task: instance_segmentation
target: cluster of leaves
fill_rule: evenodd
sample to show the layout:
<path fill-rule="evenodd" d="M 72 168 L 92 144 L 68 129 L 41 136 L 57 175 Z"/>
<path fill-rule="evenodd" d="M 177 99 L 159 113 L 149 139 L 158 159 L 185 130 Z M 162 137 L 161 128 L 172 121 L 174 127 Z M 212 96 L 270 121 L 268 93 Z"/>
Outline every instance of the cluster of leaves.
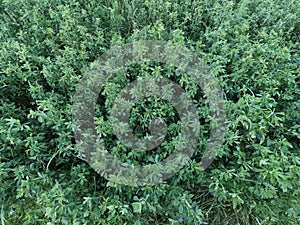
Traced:
<path fill-rule="evenodd" d="M 300 224 L 300 97 L 300 2 L 295 0 L 280 1 L 276 0 L 197 0 L 191 1 L 133 0 L 67 0 L 13 1 L 3 0 L 0 4 L 0 133 L 0 224 L 204 224 Z M 223 88 L 227 111 L 227 131 L 224 143 L 212 165 L 204 173 L 198 165 L 209 134 L 209 108 L 205 98 L 196 83 L 182 72 L 164 65 L 152 64 L 132 65 L 106 84 L 99 98 L 95 121 L 98 131 L 112 152 L 121 160 L 133 163 L 154 163 L 166 157 L 176 145 L 180 126 L 177 115 L 172 106 L 164 101 L 153 98 L 138 103 L 132 110 L 130 122 L 135 129 L 136 135 L 142 137 L 147 134 L 150 119 L 158 115 L 167 119 L 168 133 L 164 143 L 155 151 L 142 158 L 125 148 L 114 136 L 107 116 L 117 95 L 126 84 L 141 75 L 148 76 L 160 75 L 171 79 L 182 86 L 198 107 L 201 126 L 199 146 L 192 159 L 186 166 L 163 184 L 143 187 L 128 187 L 105 180 L 84 161 L 78 158 L 72 128 L 72 104 L 76 86 L 93 61 L 110 48 L 137 40 L 157 40 L 170 41 L 188 48 L 208 63 Z"/>

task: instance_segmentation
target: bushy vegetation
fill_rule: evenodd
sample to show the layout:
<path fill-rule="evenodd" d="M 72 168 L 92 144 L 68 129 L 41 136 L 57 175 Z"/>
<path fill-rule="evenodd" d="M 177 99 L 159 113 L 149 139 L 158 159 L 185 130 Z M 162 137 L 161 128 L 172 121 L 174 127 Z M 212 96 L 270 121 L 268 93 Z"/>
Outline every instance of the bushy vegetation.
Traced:
<path fill-rule="evenodd" d="M 296 0 L 281 1 L 277 0 L 198 0 L 192 1 L 132 0 L 14 0 L 1 0 L 0 5 L 0 164 L 0 224 L 134 224 L 259 224 L 300 224 L 300 57 L 300 3 Z M 132 111 L 130 124 L 136 127 L 136 134 L 141 137 L 147 133 L 150 118 L 156 115 L 165 117 L 168 122 L 168 134 L 162 146 L 147 155 L 137 155 L 125 148 L 115 137 L 107 120 L 107 115 L 117 94 L 128 83 L 140 75 L 151 76 L 157 74 L 168 77 L 182 86 L 197 105 L 201 122 L 200 140 L 198 148 L 190 162 L 165 183 L 153 186 L 131 187 L 108 181 L 95 172 L 85 161 L 79 158 L 72 129 L 72 105 L 76 87 L 92 62 L 109 48 L 139 40 L 158 40 L 169 41 L 186 47 L 208 63 L 223 89 L 227 112 L 227 130 L 224 143 L 212 165 L 203 172 L 199 164 L 209 133 L 209 108 L 204 95 L 195 82 L 183 73 L 166 65 L 152 64 L 136 64 L 129 67 L 106 84 L 98 100 L 96 124 L 112 154 L 129 163 L 153 163 L 167 156 L 178 142 L 179 122 L 173 107 L 163 100 L 152 98 L 137 104 Z"/>

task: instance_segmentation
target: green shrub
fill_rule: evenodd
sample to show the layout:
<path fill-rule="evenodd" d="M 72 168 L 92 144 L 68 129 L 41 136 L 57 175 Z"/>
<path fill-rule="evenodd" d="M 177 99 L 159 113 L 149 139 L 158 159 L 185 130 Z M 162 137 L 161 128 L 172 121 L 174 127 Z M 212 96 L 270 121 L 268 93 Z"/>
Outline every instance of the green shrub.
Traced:
<path fill-rule="evenodd" d="M 226 1 L 199 0 L 189 1 L 136 0 L 132 1 L 72 0 L 9 1 L 3 0 L 0 4 L 0 113 L 0 224 L 212 224 L 300 224 L 300 124 L 300 101 L 299 97 L 300 69 L 300 6 L 299 1 L 258 0 Z M 147 134 L 149 118 L 159 114 L 168 121 L 168 135 L 162 145 L 151 154 L 141 155 L 129 151 L 114 136 L 106 117 L 116 96 L 125 85 L 141 75 L 150 76 L 157 74 L 170 78 L 183 87 L 198 107 L 201 126 L 199 146 L 192 159 L 186 166 L 163 184 L 143 187 L 128 187 L 105 180 L 84 161 L 78 158 L 72 127 L 72 104 L 76 86 L 93 61 L 110 48 L 137 40 L 164 40 L 185 46 L 207 62 L 222 86 L 227 110 L 227 131 L 224 143 L 212 165 L 203 172 L 199 165 L 203 150 L 207 143 L 210 119 L 207 101 L 193 80 L 180 71 L 165 65 L 150 63 L 132 65 L 107 83 L 98 99 L 96 125 L 110 149 L 121 160 L 133 163 L 153 163 L 167 156 L 177 143 L 180 124 L 172 106 L 163 100 L 151 98 L 134 106 L 130 119 L 131 124 L 136 127 L 136 136 Z"/>

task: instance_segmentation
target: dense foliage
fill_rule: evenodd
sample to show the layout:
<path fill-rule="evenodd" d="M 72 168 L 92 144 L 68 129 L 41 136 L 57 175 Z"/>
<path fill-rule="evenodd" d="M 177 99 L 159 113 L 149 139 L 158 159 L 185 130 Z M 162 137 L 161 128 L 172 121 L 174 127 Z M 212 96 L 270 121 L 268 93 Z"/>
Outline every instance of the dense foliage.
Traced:
<path fill-rule="evenodd" d="M 225 0 L 166 1 L 158 0 L 29 0 L 1 0 L 0 5 L 0 181 L 0 224 L 7 224 L 182 224 L 300 224 L 300 54 L 300 2 L 296 0 Z M 93 61 L 110 48 L 137 40 L 164 40 L 185 46 L 207 62 L 219 81 L 224 93 L 227 111 L 227 131 L 224 143 L 212 165 L 203 172 L 198 165 L 209 134 L 209 108 L 204 95 L 195 82 L 182 72 L 164 65 L 147 63 L 132 65 L 108 82 L 99 97 L 95 122 L 111 151 L 121 160 L 133 163 L 153 163 L 167 156 L 176 145 L 180 124 L 172 106 L 163 100 L 151 98 L 137 104 L 132 111 L 130 122 L 136 129 L 137 136 L 143 137 L 148 131 L 149 120 L 155 115 L 165 117 L 168 124 L 168 134 L 161 147 L 147 155 L 135 154 L 124 147 L 115 137 L 107 120 L 107 115 L 116 96 L 124 85 L 141 75 L 150 76 L 159 74 L 169 78 L 181 85 L 197 104 L 201 121 L 200 144 L 191 161 L 164 184 L 142 187 L 128 187 L 108 181 L 95 172 L 84 160 L 78 158 L 72 127 L 72 103 L 76 86 Z"/>

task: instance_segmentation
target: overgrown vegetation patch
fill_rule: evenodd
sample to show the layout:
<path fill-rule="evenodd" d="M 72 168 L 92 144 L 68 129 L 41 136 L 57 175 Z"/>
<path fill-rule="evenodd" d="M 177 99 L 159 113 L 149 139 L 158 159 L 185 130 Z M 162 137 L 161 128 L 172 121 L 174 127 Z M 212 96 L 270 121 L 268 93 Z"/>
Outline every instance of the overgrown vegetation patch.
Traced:
<path fill-rule="evenodd" d="M 300 5 L 299 1 L 258 0 L 224 1 L 217 0 L 173 1 L 150 0 L 144 1 L 67 0 L 13 1 L 3 0 L 0 4 L 0 216 L 1 224 L 168 224 L 300 224 L 300 97 Z M 144 102 L 139 102 L 132 110 L 130 122 L 137 136 L 143 137 L 149 130 L 149 120 L 157 115 L 164 117 L 168 125 L 168 133 L 162 145 L 149 154 L 131 152 L 117 140 L 107 119 L 115 97 L 124 86 L 139 76 L 162 76 L 170 79 L 183 87 L 196 104 L 201 124 L 199 145 L 191 161 L 182 169 L 163 184 L 143 187 L 128 187 L 105 180 L 83 160 L 79 158 L 72 129 L 72 105 L 76 87 L 92 62 L 109 49 L 122 44 L 139 40 L 162 40 L 185 46 L 208 64 L 222 87 L 227 111 L 227 131 L 223 145 L 212 165 L 203 172 L 199 165 L 203 151 L 207 143 L 210 125 L 209 108 L 204 94 L 194 81 L 181 71 L 155 63 L 132 65 L 114 76 L 105 86 L 98 98 L 95 123 L 111 153 L 123 161 L 135 164 L 154 163 L 166 157 L 177 143 L 180 127 L 176 112 L 170 104 L 160 99 L 150 98 Z"/>

